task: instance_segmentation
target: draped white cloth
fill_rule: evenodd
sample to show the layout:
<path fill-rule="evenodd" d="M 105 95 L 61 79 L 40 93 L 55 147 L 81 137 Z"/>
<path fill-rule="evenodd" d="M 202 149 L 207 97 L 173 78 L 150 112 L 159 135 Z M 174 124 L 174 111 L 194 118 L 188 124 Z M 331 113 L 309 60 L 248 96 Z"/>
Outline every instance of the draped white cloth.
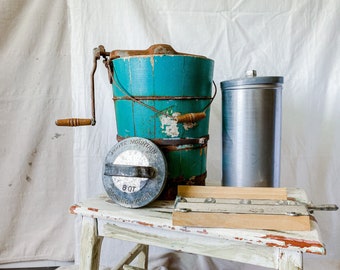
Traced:
<path fill-rule="evenodd" d="M 340 203 L 339 191 L 340 137 L 340 87 L 337 79 L 340 72 L 340 4 L 337 0 L 321 1 L 237 0 L 189 1 L 123 0 L 88 1 L 0 0 L 1 112 L 0 116 L 1 136 L 0 144 L 1 172 L 0 193 L 1 210 L 0 243 L 0 262 L 39 260 L 70 260 L 79 254 L 79 220 L 68 214 L 68 207 L 73 203 L 104 192 L 101 180 L 103 158 L 115 142 L 116 130 L 111 88 L 105 67 L 99 61 L 95 79 L 97 124 L 93 127 L 65 128 L 53 125 L 56 118 L 91 116 L 90 93 L 90 74 L 92 67 L 92 49 L 101 44 L 108 50 L 123 49 L 145 49 L 155 43 L 168 43 L 177 51 L 203 55 L 215 60 L 214 80 L 218 85 L 222 81 L 243 76 L 247 69 L 256 69 L 259 76 L 284 76 L 282 114 L 281 186 L 304 188 L 313 203 Z M 336 225 L 340 223 L 339 212 L 316 213 L 327 250 L 327 256 L 305 255 L 305 269 L 338 269 L 340 265 L 340 233 Z M 163 269 L 259 269 L 254 267 L 198 256 L 178 253 L 151 247 L 151 269 L 161 265 Z M 221 185 L 222 127 L 221 91 L 219 90 L 212 107 L 210 119 L 210 139 L 208 143 L 207 182 L 211 185 Z M 132 244 L 105 239 L 103 248 L 102 265 L 111 265 L 118 261 Z"/>
<path fill-rule="evenodd" d="M 68 207 L 73 201 L 74 188 L 73 165 L 73 133 L 71 129 L 59 129 L 54 124 L 55 116 L 71 113 L 71 100 L 70 33 L 68 27 L 67 3 L 62 1 L 14 1 L 0 1 L 0 61 L 1 65 L 0 78 L 0 173 L 0 263 L 36 260 L 72 260 L 73 256 L 74 237 L 72 232 L 73 218 L 68 213 Z"/>

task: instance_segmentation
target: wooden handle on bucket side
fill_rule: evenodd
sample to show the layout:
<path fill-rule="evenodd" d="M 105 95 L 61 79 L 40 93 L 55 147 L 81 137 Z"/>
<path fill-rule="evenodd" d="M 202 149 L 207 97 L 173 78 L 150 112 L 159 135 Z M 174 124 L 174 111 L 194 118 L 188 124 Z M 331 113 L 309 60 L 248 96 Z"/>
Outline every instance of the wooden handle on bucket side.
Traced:
<path fill-rule="evenodd" d="M 59 119 L 55 121 L 55 124 L 58 126 L 72 126 L 70 127 L 80 126 L 93 125 L 93 123 L 92 119 L 82 118 L 69 118 L 65 119 Z"/>
<path fill-rule="evenodd" d="M 189 113 L 181 115 L 176 116 L 175 119 L 178 123 L 191 123 L 196 122 L 206 117 L 206 113 L 204 112 L 200 112 L 198 113 Z"/>

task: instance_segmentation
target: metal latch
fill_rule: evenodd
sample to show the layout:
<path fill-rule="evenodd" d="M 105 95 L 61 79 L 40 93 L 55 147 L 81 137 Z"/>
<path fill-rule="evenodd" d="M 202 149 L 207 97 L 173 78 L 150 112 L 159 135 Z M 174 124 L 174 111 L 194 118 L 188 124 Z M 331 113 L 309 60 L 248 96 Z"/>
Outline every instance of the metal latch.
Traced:
<path fill-rule="evenodd" d="M 174 211 L 185 212 L 199 212 L 222 213 L 247 214 L 275 215 L 304 216 L 310 215 L 314 210 L 323 211 L 334 211 L 338 210 L 338 206 L 334 204 L 330 204 L 318 205 L 308 204 L 291 200 L 270 200 L 248 199 L 226 199 L 204 198 L 186 198 L 178 196 L 176 199 L 175 204 Z"/>
<path fill-rule="evenodd" d="M 109 176 L 116 176 L 131 177 L 146 178 L 150 179 L 155 177 L 156 173 L 155 169 L 153 167 L 149 166 L 126 165 L 121 164 L 105 164 L 105 166 L 104 175 Z"/>

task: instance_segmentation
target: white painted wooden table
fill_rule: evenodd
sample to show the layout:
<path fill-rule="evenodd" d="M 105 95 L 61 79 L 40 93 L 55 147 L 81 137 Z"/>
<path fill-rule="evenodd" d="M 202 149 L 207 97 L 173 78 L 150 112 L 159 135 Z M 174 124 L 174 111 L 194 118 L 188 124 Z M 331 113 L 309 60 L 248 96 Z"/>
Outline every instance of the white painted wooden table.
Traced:
<path fill-rule="evenodd" d="M 148 245 L 157 246 L 179 251 L 203 255 L 278 269 L 303 269 L 303 253 L 311 253 L 321 255 L 326 253 L 325 248 L 321 240 L 317 221 L 311 220 L 312 231 L 293 231 L 287 232 L 259 230 L 203 228 L 172 226 L 172 215 L 173 201 L 157 201 L 146 207 L 138 209 L 128 209 L 115 204 L 105 195 L 72 205 L 69 212 L 83 216 L 81 243 L 80 270 L 90 270 L 99 269 L 100 250 L 103 237 L 108 237 L 135 242 L 142 245 L 137 245 L 133 253 L 141 259 L 139 267 L 147 269 Z M 303 190 L 299 189 L 288 189 L 288 196 L 306 202 L 307 198 Z M 141 269 L 124 266 L 132 260 L 130 253 L 115 269 Z"/>

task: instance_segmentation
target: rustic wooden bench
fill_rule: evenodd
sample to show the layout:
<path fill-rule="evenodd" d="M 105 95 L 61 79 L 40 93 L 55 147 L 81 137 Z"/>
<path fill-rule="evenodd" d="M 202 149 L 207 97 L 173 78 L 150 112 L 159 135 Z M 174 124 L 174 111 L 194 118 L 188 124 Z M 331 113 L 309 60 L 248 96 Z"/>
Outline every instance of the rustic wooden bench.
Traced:
<path fill-rule="evenodd" d="M 148 269 L 148 245 L 167 248 L 172 250 L 197 254 L 277 269 L 303 269 L 303 253 L 309 253 L 322 255 L 326 253 L 324 245 L 320 239 L 320 234 L 317 222 L 311 218 L 311 231 L 280 231 L 237 229 L 192 227 L 172 226 L 173 201 L 156 201 L 145 208 L 133 209 L 125 208 L 114 203 L 105 195 L 104 195 L 71 205 L 70 212 L 82 216 L 80 269 L 85 270 L 99 269 L 99 263 L 102 239 L 106 237 L 135 242 L 137 246 L 113 269 Z M 288 196 L 307 203 L 307 197 L 304 191 L 300 189 L 288 189 Z M 139 260 L 136 266 L 129 265 L 137 256 Z"/>

